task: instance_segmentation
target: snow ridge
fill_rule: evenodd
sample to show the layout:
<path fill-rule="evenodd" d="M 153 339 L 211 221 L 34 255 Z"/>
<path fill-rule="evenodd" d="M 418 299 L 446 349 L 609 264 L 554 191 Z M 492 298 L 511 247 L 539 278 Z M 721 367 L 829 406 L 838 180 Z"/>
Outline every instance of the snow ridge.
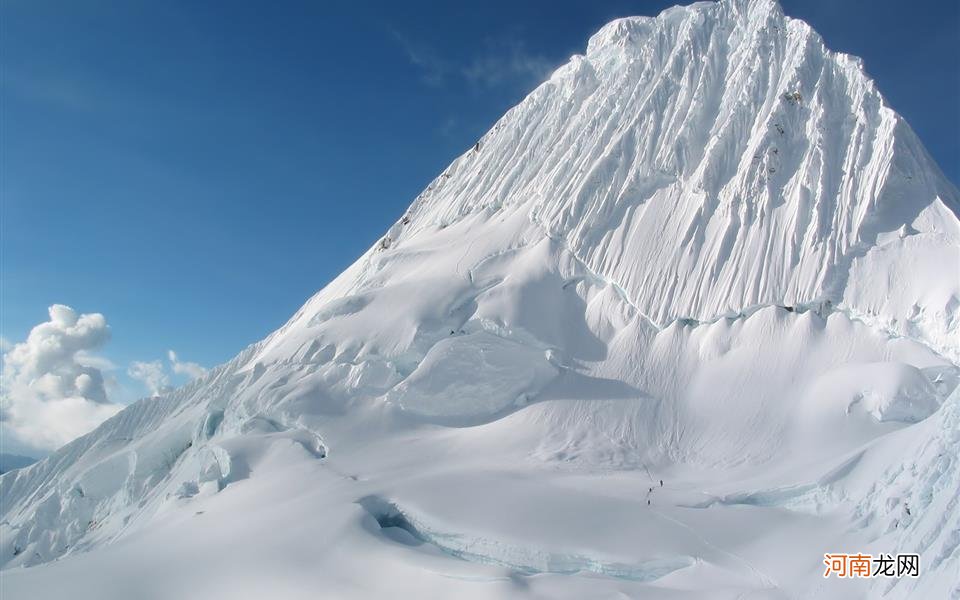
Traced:
<path fill-rule="evenodd" d="M 956 358 L 955 344 L 947 345 L 957 331 L 953 291 L 928 298 L 915 286 L 905 290 L 893 276 L 889 289 L 872 282 L 870 291 L 847 289 L 848 273 L 873 257 L 873 248 L 893 235 L 912 254 L 910 236 L 921 236 L 914 245 L 936 245 L 947 259 L 958 257 L 957 191 L 940 173 L 908 126 L 886 103 L 855 57 L 828 52 L 819 36 L 803 22 L 785 17 L 775 2 L 719 2 L 672 9 L 655 18 L 628 18 L 612 22 L 591 38 L 586 56 L 576 56 L 495 125 L 481 141 L 479 150 L 460 156 L 415 202 L 393 239 L 394 245 L 478 211 L 519 205 L 596 272 L 619 283 L 642 310 L 661 323 L 679 317 L 702 319 L 758 304 L 797 304 L 829 299 L 866 314 L 883 309 L 882 298 L 903 298 L 898 304 L 918 307 L 914 315 L 887 314 L 903 334 L 917 332 Z"/>

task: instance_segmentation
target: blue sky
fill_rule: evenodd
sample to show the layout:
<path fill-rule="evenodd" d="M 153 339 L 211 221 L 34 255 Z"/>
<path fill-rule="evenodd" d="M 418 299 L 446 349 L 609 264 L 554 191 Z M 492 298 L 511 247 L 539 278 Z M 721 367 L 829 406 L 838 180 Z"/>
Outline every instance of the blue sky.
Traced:
<path fill-rule="evenodd" d="M 184 359 L 214 366 L 281 325 L 305 300 L 363 252 L 399 216 L 419 190 L 554 67 L 585 48 L 587 36 L 613 17 L 656 13 L 674 2 L 598 2 L 494 1 L 466 4 L 380 1 L 252 3 L 3 0 L 0 18 L 0 193 L 2 197 L 2 336 L 16 343 L 46 317 L 46 307 L 57 302 L 106 315 L 113 337 L 101 352 L 114 363 L 123 401 L 146 391 L 124 373 L 130 361 L 162 359 L 173 348 Z M 952 181 L 960 177 L 960 67 L 960 7 L 940 0 L 850 2 L 784 0 L 784 11 L 812 23 L 831 48 L 859 55 L 893 106 L 906 117 Z"/>

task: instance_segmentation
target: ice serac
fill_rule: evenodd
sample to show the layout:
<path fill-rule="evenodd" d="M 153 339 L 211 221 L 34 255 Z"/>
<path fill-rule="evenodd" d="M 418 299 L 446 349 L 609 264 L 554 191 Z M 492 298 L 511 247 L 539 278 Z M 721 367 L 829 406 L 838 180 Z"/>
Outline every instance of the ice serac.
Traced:
<path fill-rule="evenodd" d="M 96 569 L 139 569 L 111 543 L 121 539 L 157 561 L 173 560 L 192 577 L 154 583 L 176 596 L 176 580 L 238 586 L 235 574 L 216 570 L 203 558 L 213 551 L 255 583 L 263 565 L 241 549 L 266 544 L 286 565 L 287 597 L 405 595 L 423 597 L 590 597 L 629 593 L 669 596 L 855 597 L 960 594 L 956 460 L 960 301 L 960 199 L 909 127 L 886 103 L 856 57 L 830 52 L 816 32 L 769 0 L 723 0 L 613 21 L 436 178 L 374 246 L 302 307 L 282 328 L 201 379 L 162 398 L 142 400 L 43 461 L 0 477 L 0 565 L 33 567 L 6 571 L 5 587 L 32 597 L 54 595 L 54 581 L 69 581 L 77 598 L 88 583 L 102 597 L 122 596 L 120 584 L 104 593 Z M 834 588 L 820 576 L 824 551 L 920 552 L 927 578 L 903 583 L 862 581 Z M 191 537 L 170 555 L 165 535 Z M 316 547 L 332 535 L 338 552 Z M 249 534 L 226 527 L 242 519 Z M 371 568 L 394 577 L 367 578 Z"/>

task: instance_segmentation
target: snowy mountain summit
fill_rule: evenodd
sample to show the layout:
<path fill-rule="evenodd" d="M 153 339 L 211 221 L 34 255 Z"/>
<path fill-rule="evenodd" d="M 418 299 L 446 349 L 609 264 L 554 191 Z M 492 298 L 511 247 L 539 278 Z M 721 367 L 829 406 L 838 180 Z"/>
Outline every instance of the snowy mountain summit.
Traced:
<path fill-rule="evenodd" d="M 28 598 L 191 598 L 223 597 L 610 598 L 960 597 L 960 343 L 960 199 L 904 120 L 889 107 L 857 58 L 830 52 L 809 25 L 786 16 L 773 0 L 720 0 L 612 22 L 435 179 L 380 241 L 302 307 L 283 327 L 203 378 L 163 397 L 141 400 L 40 463 L 0 476 L 3 589 Z M 920 577 L 824 577 L 824 553 L 919 554 Z"/>

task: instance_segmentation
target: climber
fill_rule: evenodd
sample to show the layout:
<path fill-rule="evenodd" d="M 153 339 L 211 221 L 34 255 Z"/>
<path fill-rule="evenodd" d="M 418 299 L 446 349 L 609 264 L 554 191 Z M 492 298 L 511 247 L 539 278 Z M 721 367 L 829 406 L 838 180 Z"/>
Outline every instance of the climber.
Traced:
<path fill-rule="evenodd" d="M 480 148 L 480 141 L 477 141 L 474 147 L 474 151 L 477 152 L 479 152 Z"/>
<path fill-rule="evenodd" d="M 660 487 L 662 488 L 664 484 L 662 478 L 660 481 Z"/>

